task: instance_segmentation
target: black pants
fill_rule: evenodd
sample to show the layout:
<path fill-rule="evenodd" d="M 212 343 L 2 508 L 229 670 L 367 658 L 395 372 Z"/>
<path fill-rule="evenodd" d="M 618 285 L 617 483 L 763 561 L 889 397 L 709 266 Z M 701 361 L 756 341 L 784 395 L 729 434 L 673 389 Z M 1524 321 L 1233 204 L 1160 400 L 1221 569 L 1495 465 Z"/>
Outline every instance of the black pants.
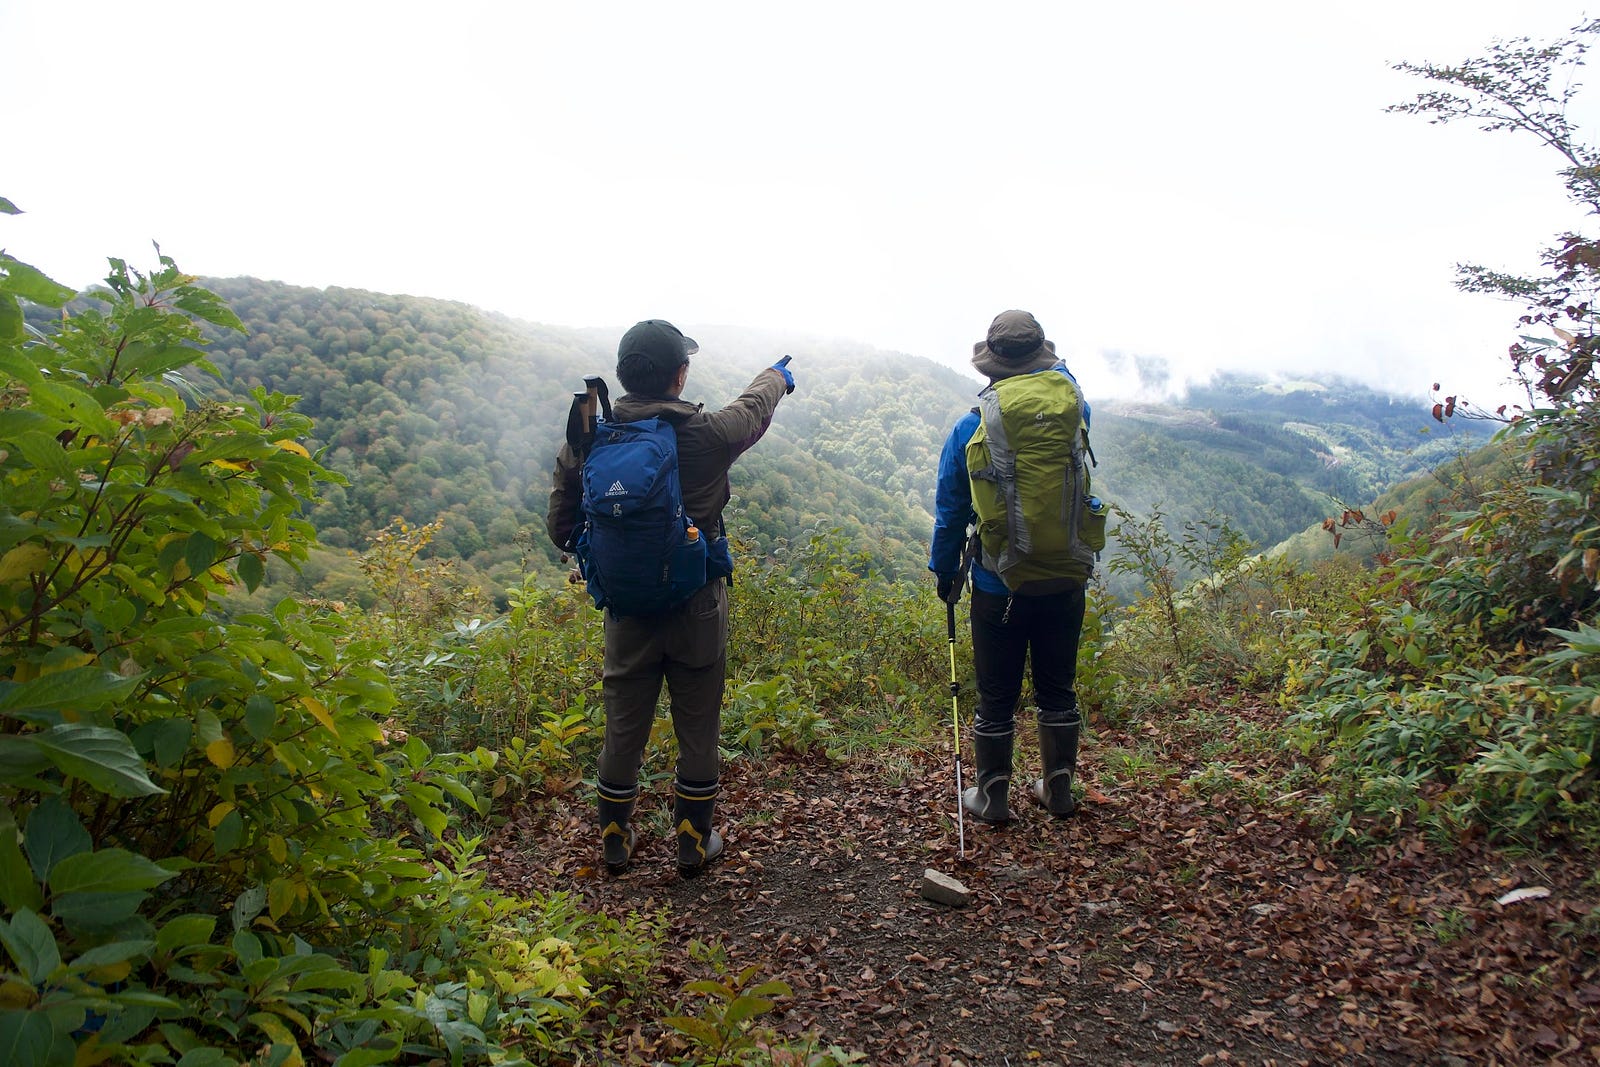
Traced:
<path fill-rule="evenodd" d="M 979 732 L 1004 733 L 1013 730 L 1015 711 L 1021 696 L 1025 663 L 1031 657 L 1032 680 L 1041 723 L 1061 723 L 1074 717 L 1077 705 L 1074 687 L 1077 655 L 1085 610 L 1085 590 L 1080 586 L 1074 590 L 1041 596 L 1000 596 L 972 588 L 971 620 L 979 705 L 975 727 Z"/>

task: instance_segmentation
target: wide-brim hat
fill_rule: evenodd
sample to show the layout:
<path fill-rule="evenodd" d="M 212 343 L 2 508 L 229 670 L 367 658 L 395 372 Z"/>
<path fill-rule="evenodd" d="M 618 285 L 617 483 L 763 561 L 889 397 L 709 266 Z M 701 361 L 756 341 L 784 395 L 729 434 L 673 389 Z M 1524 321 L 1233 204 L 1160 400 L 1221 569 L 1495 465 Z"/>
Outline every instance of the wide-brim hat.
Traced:
<path fill-rule="evenodd" d="M 1057 360 L 1055 344 L 1046 338 L 1042 327 L 1031 313 L 1018 310 L 1004 311 L 994 319 L 984 340 L 974 344 L 973 367 L 990 378 L 1001 378 L 1042 369 L 1054 365 Z"/>

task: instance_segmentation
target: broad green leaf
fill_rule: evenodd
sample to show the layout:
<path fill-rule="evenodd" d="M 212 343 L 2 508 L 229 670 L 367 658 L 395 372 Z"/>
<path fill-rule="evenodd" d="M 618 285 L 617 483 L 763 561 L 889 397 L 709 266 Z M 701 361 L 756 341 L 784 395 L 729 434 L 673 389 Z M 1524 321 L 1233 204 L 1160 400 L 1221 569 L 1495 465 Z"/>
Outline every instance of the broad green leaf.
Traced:
<path fill-rule="evenodd" d="M 360 992 L 365 984 L 361 976 L 336 965 L 328 965 L 328 957 L 322 956 L 323 965 L 316 969 L 306 970 L 294 983 L 296 991 L 315 990 L 338 990 L 348 992 Z"/>
<path fill-rule="evenodd" d="M 0 714 L 17 714 L 22 711 L 69 709 L 79 711 L 92 711 L 125 700 L 141 682 L 143 675 L 128 678 L 96 666 L 87 666 L 52 673 L 22 683 L 0 682 Z"/>
<path fill-rule="evenodd" d="M 61 965 L 61 957 L 54 936 L 45 922 L 32 909 L 25 909 L 16 913 L 9 924 L 0 921 L 0 940 L 21 972 L 31 984 L 40 985 Z"/>
<path fill-rule="evenodd" d="M 746 991 L 746 995 L 761 997 L 792 996 L 792 988 L 786 983 L 781 980 L 774 979 L 760 984 Z"/>
<path fill-rule="evenodd" d="M 52 1024 L 42 1013 L 30 1011 L 0 1011 L 0 1062 L 10 1067 L 46 1067 L 54 1037 Z"/>
<path fill-rule="evenodd" d="M 222 1050 L 209 1046 L 189 1050 L 178 1060 L 177 1067 L 235 1067 L 236 1061 Z"/>
<path fill-rule="evenodd" d="M 145 632 L 149 636 L 179 636 L 216 630 L 219 626 L 215 620 L 197 616 L 181 616 L 162 620 L 151 625 Z"/>
<path fill-rule="evenodd" d="M 202 750 L 224 736 L 223 728 L 220 720 L 214 712 L 206 709 L 196 712 L 194 724 L 196 739 Z M 191 696 L 195 695 L 192 691 Z"/>
<path fill-rule="evenodd" d="M 243 821 L 238 811 L 234 810 L 229 812 L 222 818 L 213 832 L 213 841 L 216 852 L 221 856 L 238 848 L 243 839 L 244 829 Z"/>
<path fill-rule="evenodd" d="M 14 441 L 26 433 L 38 433 L 52 440 L 66 425 L 59 420 L 52 419 L 34 409 L 25 407 L 0 410 L 0 441 Z"/>
<path fill-rule="evenodd" d="M 179 948 L 208 945 L 215 930 L 216 918 L 211 916 L 189 915 L 175 918 L 167 922 L 158 933 L 155 946 L 161 951 L 170 953 Z"/>
<path fill-rule="evenodd" d="M 19 434 L 11 444 L 21 458 L 26 460 L 30 467 L 70 482 L 77 480 L 78 473 L 67 453 L 53 434 L 46 434 L 41 430 L 30 430 L 24 434 Z"/>
<path fill-rule="evenodd" d="M 52 894 L 83 892 L 110 893 L 149 889 L 174 877 L 175 873 L 160 866 L 143 856 L 118 848 L 109 848 L 74 855 L 61 860 L 51 872 L 49 883 Z"/>
<path fill-rule="evenodd" d="M 0 733 L 0 784 L 16 786 L 29 781 L 41 771 L 49 767 L 50 762 L 43 752 L 26 737 Z"/>
<path fill-rule="evenodd" d="M 17 208 L 12 201 L 4 197 L 0 197 L 0 214 L 7 214 L 14 215 L 22 213 L 21 209 Z"/>
<path fill-rule="evenodd" d="M 157 1012 L 177 1008 L 177 1004 L 169 999 L 135 991 L 112 995 L 118 1009 L 108 1017 L 98 1032 L 100 1047 L 125 1043 L 145 1031 L 154 1020 Z M 166 1003 L 140 1003 L 149 1001 L 163 1001 Z"/>
<path fill-rule="evenodd" d="M 214 325 L 242 333 L 246 332 L 244 325 L 231 308 L 222 298 L 208 290 L 196 287 L 189 287 L 182 290 L 174 301 L 175 306 L 184 311 Z"/>
<path fill-rule="evenodd" d="M 0 371 L 8 372 L 22 382 L 29 385 L 38 384 L 44 380 L 38 364 L 24 352 L 14 349 L 0 348 Z"/>
<path fill-rule="evenodd" d="M 265 567 L 260 557 L 251 552 L 247 551 L 241 554 L 237 562 L 237 572 L 240 579 L 245 585 L 248 592 L 253 592 L 259 587 L 265 576 Z"/>
<path fill-rule="evenodd" d="M 120 596 L 101 606 L 95 614 L 101 624 L 108 633 L 117 633 L 132 625 L 139 613 L 139 607 L 131 600 Z"/>
<path fill-rule="evenodd" d="M 0 343 L 15 344 L 23 341 L 26 337 L 25 324 L 25 317 L 16 298 L 9 294 L 0 292 Z"/>
<path fill-rule="evenodd" d="M 38 883 L 32 876 L 20 844 L 19 833 L 13 813 L 9 810 L 0 811 L 0 904 L 12 912 L 27 908 L 37 911 L 43 906 L 43 897 Z"/>
<path fill-rule="evenodd" d="M 80 779 L 99 790 L 113 796 L 128 797 L 162 794 L 166 791 L 151 781 L 146 773 L 144 764 L 127 736 L 119 731 L 76 723 L 65 723 L 45 732 L 25 736 L 38 746 L 63 773 Z"/>
<path fill-rule="evenodd" d="M 0 292 L 7 292 L 47 307 L 58 308 L 70 301 L 75 294 L 74 290 L 51 279 L 41 271 L 0 251 Z"/>
<path fill-rule="evenodd" d="M 32 384 L 29 391 L 33 405 L 44 414 L 59 418 L 71 424 L 81 425 L 89 432 L 108 441 L 113 440 L 118 436 L 118 426 L 106 414 L 104 409 L 87 390 L 78 385 L 52 380 Z"/>
<path fill-rule="evenodd" d="M 48 547 L 34 542 L 29 542 L 16 546 L 0 557 L 0 583 L 21 581 L 43 572 L 50 564 L 53 557 Z"/>
<path fill-rule="evenodd" d="M 275 921 L 287 914 L 294 905 L 296 898 L 295 884 L 287 878 L 276 878 L 269 884 L 268 899 L 268 916 Z"/>
<path fill-rule="evenodd" d="M 339 732 L 326 706 L 314 696 L 305 695 L 300 698 L 301 703 L 313 716 L 321 724 L 337 737 Z"/>
<path fill-rule="evenodd" d="M 131 738 L 140 752 L 150 752 L 153 760 L 159 768 L 172 768 L 179 764 L 188 750 L 193 728 L 191 723 L 183 719 L 168 718 L 155 720 L 137 727 Z"/>
<path fill-rule="evenodd" d="M 236 932 L 231 944 L 241 965 L 248 966 L 263 959 L 263 949 L 259 938 L 248 930 L 240 928 Z M 262 902 L 265 902 L 265 887 L 254 887 L 260 889 Z M 237 901 L 234 913 L 238 913 Z"/>
<path fill-rule="evenodd" d="M 257 741 L 264 741 L 270 736 L 277 719 L 277 709 L 272 699 L 264 694 L 256 693 L 247 699 L 243 720 L 246 731 Z"/>
<path fill-rule="evenodd" d="M 175 1010 L 181 1007 L 180 1003 L 170 998 L 154 993 L 146 989 L 132 988 L 111 994 L 111 998 L 119 1004 L 159 1010 Z"/>
<path fill-rule="evenodd" d="M 204 534 L 196 532 L 190 535 L 185 543 L 184 558 L 192 576 L 199 576 L 216 561 L 218 545 L 216 541 Z"/>
<path fill-rule="evenodd" d="M 43 799 L 29 816 L 25 830 L 24 843 L 31 867 L 39 883 L 48 882 L 50 874 L 56 864 L 70 857 L 89 852 L 92 848 L 92 839 L 74 810 L 57 794 Z"/>
<path fill-rule="evenodd" d="M 707 1021 L 692 1017 L 672 1016 L 662 1019 L 662 1021 L 707 1047 L 717 1047 L 722 1039 L 717 1028 Z"/>
<path fill-rule="evenodd" d="M 412 792 L 408 792 L 402 796 L 403 803 L 426 829 L 436 837 L 442 837 L 448 827 L 448 818 L 446 814 L 425 799 Z"/>
<path fill-rule="evenodd" d="M 126 891 L 122 892 L 100 892 L 70 893 L 52 896 L 49 910 L 75 934 L 100 933 L 113 929 L 136 914 L 149 894 L 143 891 Z"/>
<path fill-rule="evenodd" d="M 774 1006 L 774 1002 L 768 998 L 746 995 L 741 995 L 730 1003 L 724 1018 L 724 1024 L 730 1028 L 771 1010 Z"/>
<path fill-rule="evenodd" d="M 130 940 L 114 942 L 92 948 L 72 960 L 70 965 L 73 970 L 81 972 L 92 970 L 124 962 L 147 955 L 156 944 L 151 940 Z"/>
<path fill-rule="evenodd" d="M 365 1047 L 352 1050 L 341 1055 L 334 1062 L 333 1067 L 365 1067 L 392 1062 L 401 1051 L 398 1042 L 376 1039 Z"/>
<path fill-rule="evenodd" d="M 165 373 L 196 361 L 202 354 L 199 350 L 185 345 L 136 343 L 127 347 L 118 359 L 116 377 L 121 380 L 140 378 L 156 378 Z"/>
<path fill-rule="evenodd" d="M 165 599 L 164 584 L 135 568 L 119 562 L 111 568 L 113 576 L 125 586 L 127 590 L 152 603 L 159 603 Z"/>
<path fill-rule="evenodd" d="M 463 781 L 451 776 L 439 776 L 434 779 L 434 783 L 443 791 L 451 795 L 471 810 L 480 814 L 485 814 L 482 810 L 483 801 Z"/>

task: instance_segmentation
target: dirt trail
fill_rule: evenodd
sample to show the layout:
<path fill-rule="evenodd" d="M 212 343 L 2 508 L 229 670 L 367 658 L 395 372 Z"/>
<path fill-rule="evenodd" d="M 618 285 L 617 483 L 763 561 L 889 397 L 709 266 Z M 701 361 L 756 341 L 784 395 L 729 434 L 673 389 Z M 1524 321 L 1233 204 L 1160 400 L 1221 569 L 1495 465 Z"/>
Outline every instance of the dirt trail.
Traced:
<path fill-rule="evenodd" d="M 642 813 L 643 840 L 633 870 L 617 879 L 597 871 L 591 815 L 581 794 L 524 814 L 495 843 L 495 880 L 507 889 L 567 890 L 610 915 L 667 908 L 672 931 L 660 980 L 664 1000 L 707 971 L 685 953 L 689 940 L 722 938 L 734 968 L 757 962 L 796 993 L 767 1023 L 867 1052 L 872 1064 L 1045 1064 L 1600 1063 L 1600 894 L 1594 861 L 1511 859 L 1468 844 L 1442 855 L 1414 837 L 1368 853 L 1329 850 L 1286 804 L 1251 787 L 1248 769 L 1234 770 L 1241 788 L 1201 794 L 1180 769 L 1142 787 L 1115 786 L 1096 772 L 1104 753 L 1139 739 L 1102 730 L 1083 754 L 1084 781 L 1104 796 L 1069 820 L 1052 820 L 1026 797 L 1012 797 L 1019 819 L 1001 830 L 967 823 L 968 857 L 957 860 L 949 761 L 925 757 L 899 776 L 813 759 L 730 767 L 724 791 L 730 853 L 712 873 L 685 882 L 672 867 L 665 817 Z M 929 904 L 918 893 L 926 866 L 956 876 L 974 892 L 964 910 Z M 1514 887 L 1549 887 L 1550 896 L 1501 905 L 1495 900 Z"/>

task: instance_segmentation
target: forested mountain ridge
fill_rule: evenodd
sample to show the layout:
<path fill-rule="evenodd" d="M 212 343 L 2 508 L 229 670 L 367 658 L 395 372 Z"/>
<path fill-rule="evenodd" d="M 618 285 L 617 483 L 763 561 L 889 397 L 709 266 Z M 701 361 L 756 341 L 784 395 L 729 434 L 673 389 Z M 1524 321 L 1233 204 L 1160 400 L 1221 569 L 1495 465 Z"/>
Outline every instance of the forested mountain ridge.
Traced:
<path fill-rule="evenodd" d="M 250 332 L 244 339 L 218 333 L 208 354 L 229 389 L 265 387 L 302 396 L 298 409 L 315 419 L 326 462 L 351 482 L 329 491 L 311 513 L 326 545 L 356 548 L 393 517 L 445 523 L 434 547 L 486 569 L 504 570 L 528 548 L 553 567 L 556 554 L 541 535 L 551 464 L 564 432 L 567 404 L 587 373 L 613 378 L 615 344 L 621 330 L 563 330 L 524 323 L 458 303 L 337 288 L 313 290 L 248 279 L 212 279 L 205 283 L 230 303 Z M 902 571 L 919 564 L 927 532 L 932 470 L 940 440 L 933 426 L 948 423 L 966 404 L 961 375 L 926 363 L 908 376 L 901 356 L 806 339 L 791 343 L 741 330 L 702 328 L 688 396 L 714 406 L 733 398 L 756 374 L 786 352 L 794 354 L 803 391 L 786 401 L 762 445 L 742 460 L 732 518 L 762 550 L 817 528 L 838 528 Z"/>
<path fill-rule="evenodd" d="M 619 331 L 540 326 L 456 302 L 339 288 L 318 290 L 247 278 L 204 280 L 236 311 L 249 334 L 214 334 L 208 356 L 222 374 L 224 392 L 260 386 L 300 396 L 298 409 L 314 419 L 325 462 L 349 481 L 328 491 L 310 512 L 324 545 L 358 550 L 392 518 L 444 523 L 433 548 L 503 582 L 527 559 L 556 574 L 555 552 L 541 534 L 552 457 L 561 440 L 568 401 L 585 374 L 612 375 Z M 765 441 L 741 461 L 730 518 L 736 531 L 763 550 L 835 527 L 898 574 L 916 574 L 924 562 L 938 455 L 951 423 L 972 405 L 980 381 L 918 357 L 858 345 L 734 328 L 693 326 L 700 345 L 687 395 L 714 406 L 734 397 L 757 372 L 785 353 L 793 354 L 799 389 L 782 406 Z M 1227 375 L 1175 402 L 1135 403 L 1093 397 L 1097 492 L 1141 515 L 1156 505 L 1178 522 L 1215 510 L 1258 545 L 1272 545 L 1332 511 L 1336 500 L 1366 501 L 1457 448 L 1441 435 L 1424 435 L 1425 407 L 1347 383 L 1276 383 Z"/>

